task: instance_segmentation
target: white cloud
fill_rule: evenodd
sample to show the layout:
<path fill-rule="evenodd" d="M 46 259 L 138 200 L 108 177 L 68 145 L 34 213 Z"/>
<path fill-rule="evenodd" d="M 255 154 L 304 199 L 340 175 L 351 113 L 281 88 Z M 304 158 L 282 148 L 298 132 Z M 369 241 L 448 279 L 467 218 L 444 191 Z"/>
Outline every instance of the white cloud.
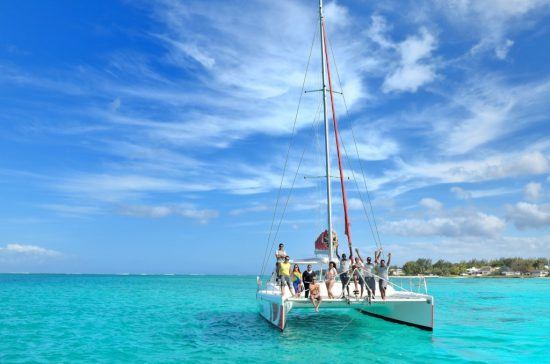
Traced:
<path fill-rule="evenodd" d="M 472 198 L 472 193 L 460 187 L 454 186 L 449 190 L 459 199 L 467 200 Z"/>
<path fill-rule="evenodd" d="M 142 205 L 128 205 L 119 207 L 118 212 L 124 215 L 140 217 L 162 218 L 173 215 L 196 220 L 201 223 L 206 223 L 210 220 L 217 217 L 219 214 L 217 210 L 203 209 L 198 209 L 190 205 L 160 205 L 156 206 Z"/>
<path fill-rule="evenodd" d="M 389 39 L 387 34 L 391 28 L 384 17 L 377 15 L 373 15 L 371 18 L 371 23 L 369 27 L 365 32 L 367 36 L 371 39 L 377 44 L 383 48 L 395 48 L 396 46 L 391 39 Z"/>
<path fill-rule="evenodd" d="M 384 246 L 385 251 L 391 251 L 393 260 L 394 258 L 397 264 L 401 264 L 409 260 L 415 260 L 422 257 L 430 258 L 433 260 L 443 259 L 451 261 L 469 260 L 473 258 L 482 259 L 491 259 L 505 257 L 515 257 L 519 255 L 526 257 L 545 257 L 550 256 L 550 235 L 536 237 L 515 237 L 507 236 L 485 237 L 460 237 L 444 238 L 433 240 L 417 240 L 399 244 L 395 243 Z"/>
<path fill-rule="evenodd" d="M 398 50 L 401 58 L 399 66 L 390 74 L 386 78 L 382 87 L 383 92 L 401 91 L 412 92 L 416 92 L 421 86 L 433 81 L 435 77 L 435 65 L 428 63 L 432 52 L 436 46 L 436 39 L 427 29 L 421 28 L 419 36 L 412 36 L 397 45 Z"/>
<path fill-rule="evenodd" d="M 424 198 L 419 201 L 420 205 L 430 210 L 441 210 L 443 206 L 443 204 L 437 200 L 432 198 Z"/>
<path fill-rule="evenodd" d="M 404 236 L 435 236 L 458 237 L 476 236 L 487 237 L 497 236 L 505 227 L 505 222 L 499 218 L 495 216 L 477 212 L 478 213 L 463 214 L 461 215 L 457 214 L 447 217 L 438 217 L 427 219 L 407 219 L 396 221 L 387 222 L 384 226 L 385 230 L 391 233 Z"/>
<path fill-rule="evenodd" d="M 450 24 L 455 26 L 458 31 L 469 36 L 474 35 L 478 40 L 476 45 L 471 50 L 471 54 L 475 55 L 487 51 L 494 51 L 497 58 L 504 59 L 511 44 L 507 36 L 515 33 L 519 30 L 532 28 L 537 24 L 536 20 L 541 19 L 547 14 L 550 8 L 550 3 L 545 0 L 500 0 L 488 1 L 466 0 L 447 1 L 433 0 L 435 8 L 443 11 Z"/>
<path fill-rule="evenodd" d="M 349 16 L 349 12 L 347 8 L 338 4 L 337 1 L 332 1 L 324 4 L 324 13 L 327 23 L 334 27 L 340 27 L 344 26 L 349 25 L 350 21 Z"/>
<path fill-rule="evenodd" d="M 511 39 L 506 39 L 503 44 L 499 45 L 495 48 L 495 54 L 498 58 L 502 60 L 506 59 L 508 53 L 514 43 Z"/>
<path fill-rule="evenodd" d="M 370 128 L 368 124 L 364 123 L 358 122 L 354 128 L 353 135 L 350 130 L 345 130 L 341 132 L 341 137 L 347 148 L 351 158 L 356 157 L 357 152 L 362 160 L 384 160 L 398 154 L 400 150 L 397 142 L 393 139 L 387 136 L 384 136 L 379 132 Z M 357 147 L 357 151 L 352 141 L 353 136 L 354 134 Z"/>
<path fill-rule="evenodd" d="M 54 257 L 59 256 L 62 254 L 54 250 L 47 249 L 39 246 L 13 243 L 3 246 L 5 247 L 0 247 L 0 255 L 23 255 L 27 256 L 48 257 Z"/>
<path fill-rule="evenodd" d="M 538 200 L 540 198 L 542 189 L 542 184 L 533 182 L 529 182 L 524 188 L 524 192 L 526 200 L 534 201 Z"/>
<path fill-rule="evenodd" d="M 54 211 L 61 215 L 65 216 L 74 217 L 90 215 L 96 214 L 102 211 L 100 208 L 96 206 L 71 205 L 68 204 L 46 204 L 42 206 L 43 208 Z"/>
<path fill-rule="evenodd" d="M 259 212 L 268 210 L 268 206 L 263 204 L 254 204 L 250 206 L 233 209 L 229 211 L 229 215 L 233 216 L 237 216 L 248 213 L 253 212 Z"/>
<path fill-rule="evenodd" d="M 512 221 L 518 229 L 523 230 L 531 228 L 546 228 L 550 226 L 550 204 L 533 204 L 524 202 L 520 202 L 513 206 L 508 206 L 507 211 L 507 218 Z"/>
<path fill-rule="evenodd" d="M 363 209 L 363 205 L 362 201 L 358 198 L 348 198 L 348 205 L 351 210 L 361 210 Z"/>
<path fill-rule="evenodd" d="M 408 164 L 402 161 L 400 162 L 401 168 L 394 178 L 420 178 L 427 182 L 439 183 L 478 182 L 527 175 L 533 175 L 542 174 L 550 172 L 550 158 L 539 151 L 527 151 L 529 152 L 507 154 L 497 153 L 488 157 L 477 159 L 471 159 L 442 162 L 419 162 L 412 164 Z"/>
<path fill-rule="evenodd" d="M 500 187 L 502 188 L 487 189 L 467 190 L 460 187 L 454 186 L 450 190 L 457 198 L 465 200 L 489 197 L 498 196 L 520 192 L 519 189 Z"/>
<path fill-rule="evenodd" d="M 103 173 L 101 174 L 86 174 L 76 175 L 63 180 L 57 186 L 60 190 L 83 197 L 92 198 L 99 200 L 110 201 L 118 201 L 144 193 L 165 192 L 188 192 L 207 191 L 214 188 L 205 183 L 201 184 L 186 183 L 174 178 L 167 178 L 144 175 L 130 174 L 115 174 Z"/>

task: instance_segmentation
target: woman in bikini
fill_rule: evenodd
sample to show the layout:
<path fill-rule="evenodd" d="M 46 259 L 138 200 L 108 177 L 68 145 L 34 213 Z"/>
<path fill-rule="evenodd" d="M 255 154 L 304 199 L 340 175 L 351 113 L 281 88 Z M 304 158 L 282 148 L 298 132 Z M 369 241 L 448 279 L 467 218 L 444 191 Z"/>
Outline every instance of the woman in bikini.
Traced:
<path fill-rule="evenodd" d="M 325 278 L 325 282 L 329 299 L 334 298 L 333 294 L 332 293 L 332 288 L 335 282 L 335 279 L 338 273 L 337 271 L 335 262 L 330 262 L 329 264 L 329 268 L 326 274 Z"/>

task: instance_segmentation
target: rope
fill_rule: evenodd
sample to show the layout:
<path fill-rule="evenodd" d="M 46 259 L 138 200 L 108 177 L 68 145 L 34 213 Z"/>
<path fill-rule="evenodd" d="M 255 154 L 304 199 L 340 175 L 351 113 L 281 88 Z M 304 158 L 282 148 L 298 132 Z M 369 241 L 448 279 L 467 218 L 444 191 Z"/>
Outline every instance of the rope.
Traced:
<path fill-rule="evenodd" d="M 275 232 L 271 246 L 269 250 L 270 255 L 273 250 L 274 246 L 277 239 L 280 228 L 285 216 L 289 201 L 292 194 L 299 170 L 303 161 L 304 156 L 307 148 L 307 144 L 303 150 L 292 182 L 281 216 Z M 320 104 L 314 117 L 315 121 L 320 111 Z M 262 268 L 261 275 L 263 275 L 266 264 L 264 263 Z"/>
<path fill-rule="evenodd" d="M 343 330 L 349 326 L 354 319 L 355 318 L 351 318 L 349 322 L 341 329 L 333 335 L 335 336 L 339 335 Z"/>
<path fill-rule="evenodd" d="M 370 193 L 366 183 L 366 179 L 361 159 L 359 155 L 354 129 L 352 123 L 350 123 L 350 128 L 355 147 L 355 149 L 362 176 L 367 197 L 369 203 L 373 221 L 374 227 L 374 231 L 370 222 L 369 216 L 366 210 L 361 192 L 358 186 L 357 180 L 355 178 L 355 174 L 350 164 L 348 155 L 345 147 L 343 141 L 342 144 L 344 147 L 344 151 L 352 172 L 353 177 L 356 183 L 365 214 L 375 241 L 377 248 L 381 249 L 382 245 L 378 229 L 370 196 Z M 339 85 L 346 112 L 346 116 L 350 119 L 350 115 L 342 85 L 341 79 L 331 43 L 327 36 L 328 42 L 336 72 Z M 377 239 L 374 236 L 374 232 L 375 230 Z"/>
<path fill-rule="evenodd" d="M 263 275 L 267 262 L 268 254 L 268 250 L 269 244 L 273 230 L 273 228 L 278 207 L 283 184 L 287 166 L 290 152 L 293 144 L 295 135 L 297 119 L 298 117 L 302 99 L 304 93 L 305 85 L 309 68 L 312 52 L 316 37 L 316 32 L 315 30 L 311 45 L 305 72 L 302 84 L 298 103 L 293 123 L 292 131 L 286 155 L 280 184 L 277 195 L 275 207 L 273 213 L 272 220 L 267 240 L 266 248 L 264 252 L 264 256 L 260 272 L 260 275 Z"/>

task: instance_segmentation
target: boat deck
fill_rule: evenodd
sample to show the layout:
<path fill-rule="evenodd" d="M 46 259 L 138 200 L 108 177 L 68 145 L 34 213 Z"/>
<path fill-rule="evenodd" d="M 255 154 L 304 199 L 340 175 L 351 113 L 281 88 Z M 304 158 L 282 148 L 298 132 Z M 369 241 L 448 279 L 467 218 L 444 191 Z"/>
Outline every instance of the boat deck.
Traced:
<path fill-rule="evenodd" d="M 334 286 L 332 290 L 333 296 L 339 298 L 328 299 L 328 293 L 324 282 L 320 283 L 321 298 L 323 302 L 339 302 L 343 301 L 348 302 L 367 302 L 367 290 L 365 289 L 362 297 L 354 296 L 354 287 L 350 285 L 350 296 L 345 298 L 340 298 L 342 295 L 342 287 L 339 281 Z M 387 286 L 386 293 L 386 301 L 425 301 L 431 298 L 430 295 L 405 291 L 398 291 L 389 285 Z M 284 292 L 283 297 L 285 301 L 298 302 L 310 302 L 309 298 L 305 298 L 304 292 L 301 292 L 300 296 L 296 297 L 289 291 L 288 287 L 284 287 Z M 281 291 L 279 287 L 273 286 L 269 288 L 260 291 L 267 294 L 281 295 Z M 383 301 L 380 295 L 380 291 L 377 282 L 376 287 L 375 297 L 371 302 Z"/>

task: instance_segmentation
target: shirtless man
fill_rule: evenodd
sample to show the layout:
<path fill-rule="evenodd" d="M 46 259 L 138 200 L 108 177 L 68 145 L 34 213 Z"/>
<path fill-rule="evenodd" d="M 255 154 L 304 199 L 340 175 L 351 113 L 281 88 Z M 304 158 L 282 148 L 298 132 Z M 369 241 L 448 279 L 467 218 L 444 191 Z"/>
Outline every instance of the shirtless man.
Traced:
<path fill-rule="evenodd" d="M 319 307 L 321 303 L 320 286 L 316 281 L 315 277 L 313 276 L 309 287 L 310 291 L 310 300 L 315 308 L 315 312 L 319 312 Z"/>

